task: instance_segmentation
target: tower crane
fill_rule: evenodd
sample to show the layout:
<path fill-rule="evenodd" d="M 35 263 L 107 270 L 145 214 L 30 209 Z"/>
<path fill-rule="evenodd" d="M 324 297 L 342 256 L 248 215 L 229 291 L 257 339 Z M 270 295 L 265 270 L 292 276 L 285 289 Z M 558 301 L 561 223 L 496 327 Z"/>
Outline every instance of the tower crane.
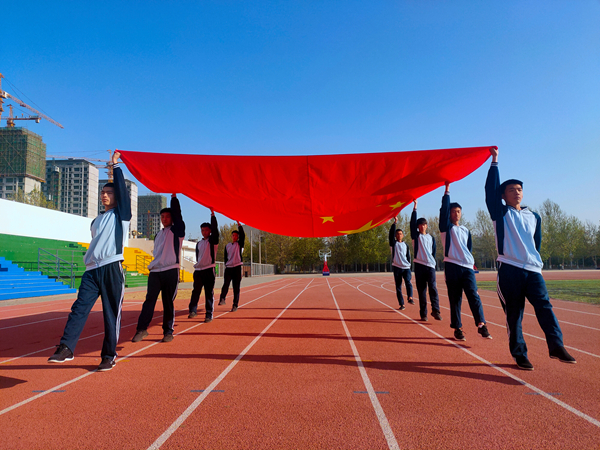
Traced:
<path fill-rule="evenodd" d="M 42 118 L 56 125 L 61 128 L 65 128 L 61 124 L 55 121 L 49 117 L 33 108 L 22 101 L 21 100 L 2 90 L 1 85 L 1 81 L 3 76 L 0 72 L 0 120 L 3 120 L 2 116 L 4 99 L 11 99 L 22 107 L 26 108 L 35 113 L 35 116 L 21 117 L 13 117 L 13 106 L 9 105 L 10 110 L 9 115 L 5 120 L 7 120 L 7 127 L 15 127 L 14 120 L 35 120 L 38 124 Z"/>
<path fill-rule="evenodd" d="M 110 156 L 109 160 L 97 159 L 90 158 L 86 157 L 60 156 L 54 155 L 47 155 L 46 158 L 57 159 L 80 159 L 88 161 L 100 162 L 105 163 L 105 165 L 93 164 L 99 168 L 103 168 L 107 169 L 108 173 L 108 178 L 111 183 L 113 180 L 113 171 L 112 158 L 112 154 L 111 150 L 108 150 Z"/>

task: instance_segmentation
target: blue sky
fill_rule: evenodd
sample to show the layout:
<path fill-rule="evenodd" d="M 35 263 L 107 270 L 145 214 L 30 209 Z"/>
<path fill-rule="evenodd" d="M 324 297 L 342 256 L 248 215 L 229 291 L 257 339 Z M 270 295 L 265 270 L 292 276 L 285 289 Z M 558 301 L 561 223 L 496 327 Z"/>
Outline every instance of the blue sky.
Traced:
<path fill-rule="evenodd" d="M 65 125 L 64 131 L 47 122 L 23 124 L 45 138 L 48 154 L 105 158 L 109 148 L 154 152 L 256 155 L 287 155 L 380 152 L 495 145 L 499 146 L 501 177 L 524 179 L 525 204 L 537 206 L 549 198 L 583 221 L 600 222 L 600 2 L 596 0 L 560 1 L 292 1 L 224 2 L 142 1 L 116 2 L 4 2 L 0 72 L 4 73 L 3 88 Z M 485 209 L 483 188 L 488 164 L 452 187 L 452 199 L 461 202 L 466 220 L 473 220 L 477 209 Z M 208 217 L 208 210 L 186 199 L 181 204 L 191 235 L 199 235 L 198 225 Z M 442 188 L 419 199 L 419 215 L 437 216 L 442 193 Z"/>

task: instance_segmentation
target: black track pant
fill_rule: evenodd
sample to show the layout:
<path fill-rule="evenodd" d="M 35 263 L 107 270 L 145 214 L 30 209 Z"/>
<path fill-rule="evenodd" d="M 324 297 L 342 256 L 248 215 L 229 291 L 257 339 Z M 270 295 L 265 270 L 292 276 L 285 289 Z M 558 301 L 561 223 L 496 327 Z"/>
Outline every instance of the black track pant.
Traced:
<path fill-rule="evenodd" d="M 146 299 L 144 303 L 138 320 L 137 331 L 146 330 L 151 322 L 159 293 L 162 293 L 163 315 L 163 331 L 164 335 L 173 334 L 174 328 L 174 301 L 177 294 L 179 279 L 179 268 L 174 268 L 160 272 L 150 272 L 148 280 L 148 285 Z"/>
<path fill-rule="evenodd" d="M 197 308 L 202 289 L 203 287 L 205 291 L 205 307 L 206 317 L 212 317 L 214 300 L 213 295 L 215 280 L 215 272 L 214 267 L 202 270 L 196 270 L 193 275 L 193 288 L 189 308 L 189 313 L 197 312 Z"/>
<path fill-rule="evenodd" d="M 101 353 L 101 357 L 109 357 L 113 359 L 117 356 L 116 348 L 119 337 L 122 305 L 125 285 L 121 262 L 115 262 L 94 269 L 88 270 L 83 274 L 77 298 L 72 307 L 60 343 L 68 346 L 70 350 L 74 351 L 90 312 L 100 295 L 101 296 L 105 334 Z"/>
<path fill-rule="evenodd" d="M 409 299 L 413 297 L 413 288 L 411 282 L 412 277 L 410 268 L 408 269 L 404 269 L 394 266 L 392 266 L 396 289 L 396 293 L 398 301 L 400 306 L 404 306 L 404 301 L 402 293 L 402 283 L 403 279 L 406 287 L 407 295 Z"/>
<path fill-rule="evenodd" d="M 416 281 L 416 285 L 419 297 L 420 313 L 421 318 L 427 318 L 427 299 L 426 297 L 427 291 L 429 288 L 429 296 L 433 313 L 440 313 L 439 299 L 436 282 L 436 273 L 435 269 L 415 262 L 414 268 Z"/>
<path fill-rule="evenodd" d="M 240 292 L 240 288 L 242 277 L 242 271 L 241 273 L 242 265 L 234 267 L 225 269 L 224 278 L 224 282 L 221 290 L 220 299 L 222 300 L 226 298 L 229 288 L 230 283 L 233 282 L 233 291 L 234 295 L 233 302 L 233 306 L 237 307 L 239 304 Z"/>

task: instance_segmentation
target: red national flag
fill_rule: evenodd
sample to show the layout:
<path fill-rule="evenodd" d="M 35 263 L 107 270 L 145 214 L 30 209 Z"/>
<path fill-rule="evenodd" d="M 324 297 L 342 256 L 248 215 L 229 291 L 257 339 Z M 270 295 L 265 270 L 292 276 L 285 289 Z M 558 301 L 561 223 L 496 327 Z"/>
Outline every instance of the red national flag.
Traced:
<path fill-rule="evenodd" d="M 195 201 L 228 217 L 265 231 L 282 235 L 302 237 L 322 237 L 349 234 L 368 230 L 381 224 L 395 216 L 415 199 L 449 182 L 460 180 L 479 168 L 490 155 L 488 146 L 437 150 L 382 153 L 303 156 L 230 156 L 151 153 L 120 150 L 121 158 L 135 177 L 150 190 L 159 193 L 182 193 Z"/>

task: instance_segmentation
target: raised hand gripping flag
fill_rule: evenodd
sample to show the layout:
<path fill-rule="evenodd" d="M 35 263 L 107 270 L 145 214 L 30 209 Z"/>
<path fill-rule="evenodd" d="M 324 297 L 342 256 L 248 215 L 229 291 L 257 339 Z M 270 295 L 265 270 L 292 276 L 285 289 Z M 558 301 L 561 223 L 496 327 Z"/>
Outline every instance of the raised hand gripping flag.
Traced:
<path fill-rule="evenodd" d="M 306 156 L 230 156 L 153 153 L 118 150 L 122 154 L 121 158 L 138 181 L 156 193 L 182 193 L 193 200 L 230 218 L 271 233 L 300 237 L 325 237 L 361 232 L 375 227 L 395 216 L 415 199 L 449 182 L 455 182 L 467 176 L 481 166 L 490 155 L 489 147 L 478 147 L 420 151 Z"/>

